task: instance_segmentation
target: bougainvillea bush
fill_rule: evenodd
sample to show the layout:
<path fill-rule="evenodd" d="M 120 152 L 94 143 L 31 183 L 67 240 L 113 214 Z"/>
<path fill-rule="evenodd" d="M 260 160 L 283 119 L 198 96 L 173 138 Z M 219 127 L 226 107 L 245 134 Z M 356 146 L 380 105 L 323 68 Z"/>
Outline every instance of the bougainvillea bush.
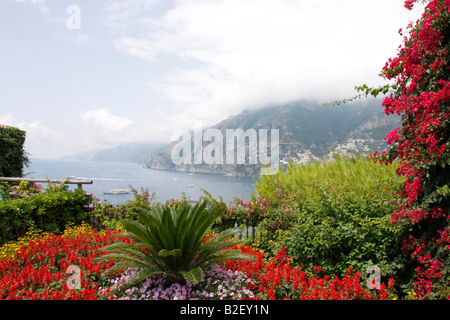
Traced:
<path fill-rule="evenodd" d="M 398 201 L 396 210 L 392 215 L 393 224 L 402 225 L 411 231 L 404 238 L 403 251 L 409 255 L 411 260 L 404 274 L 410 274 L 413 288 L 420 298 L 450 298 L 450 221 L 449 217 L 450 209 L 450 120 L 449 116 L 450 96 L 449 42 L 450 38 L 450 0 L 433 0 L 428 2 L 422 16 L 416 23 L 412 23 L 404 30 L 399 31 L 404 40 L 395 58 L 389 59 L 382 71 L 381 75 L 392 83 L 376 90 L 365 85 L 356 89 L 368 95 L 388 94 L 383 103 L 386 114 L 396 114 L 402 117 L 402 127 L 389 133 L 386 138 L 388 144 L 392 145 L 391 150 L 376 159 L 384 163 L 389 163 L 395 160 L 400 164 L 397 173 L 407 179 L 399 192 L 402 199 Z M 411 10 L 417 1 L 409 0 L 404 3 L 406 8 Z"/>

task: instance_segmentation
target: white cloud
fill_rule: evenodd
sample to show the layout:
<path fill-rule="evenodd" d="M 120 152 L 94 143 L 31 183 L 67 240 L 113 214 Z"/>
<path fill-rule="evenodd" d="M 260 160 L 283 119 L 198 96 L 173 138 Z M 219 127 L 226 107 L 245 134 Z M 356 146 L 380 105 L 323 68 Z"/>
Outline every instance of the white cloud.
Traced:
<path fill-rule="evenodd" d="M 121 143 L 128 142 L 150 141 L 161 140 L 162 136 L 167 130 L 167 126 L 164 125 L 166 119 L 163 119 L 161 115 L 157 115 L 152 119 L 141 119 L 134 121 L 127 118 L 118 116 L 111 113 L 108 109 L 102 108 L 87 111 L 80 115 L 81 123 L 80 121 L 81 130 L 80 135 L 82 140 L 89 144 L 91 148 L 103 148 L 113 146 Z"/>
<path fill-rule="evenodd" d="M 131 120 L 114 115 L 107 109 L 102 108 L 100 109 L 96 109 L 90 110 L 82 114 L 82 120 L 86 123 L 106 129 L 110 131 L 115 132 L 121 131 L 129 126 L 134 122 Z"/>
<path fill-rule="evenodd" d="M 395 4 L 390 0 L 369 1 L 353 0 L 334 1 L 252 0 L 187 1 L 181 0 L 170 10 L 155 18 L 151 6 L 144 8 L 141 1 L 127 1 L 125 13 L 111 15 L 116 25 L 133 26 L 133 31 L 125 27 L 117 30 L 116 47 L 132 55 L 158 63 L 169 55 L 175 58 L 174 63 L 182 66 L 175 70 L 166 68 L 165 77 L 152 85 L 178 105 L 182 115 L 208 121 L 219 120 L 246 107 L 257 107 L 269 104 L 285 103 L 300 99 L 312 99 L 331 100 L 348 97 L 354 94 L 353 87 L 364 83 L 375 85 L 383 83 L 377 76 L 387 59 L 393 55 L 402 38 L 395 32 L 401 27 L 405 27 L 411 18 L 400 2 Z M 142 19 L 147 14 L 152 18 Z M 143 11 L 136 10 L 139 6 Z"/>
<path fill-rule="evenodd" d="M 25 150 L 34 158 L 55 158 L 65 155 L 72 155 L 89 150 L 108 148 L 126 142 L 170 142 L 171 133 L 177 128 L 193 129 L 193 124 L 187 117 L 167 116 L 160 112 L 155 112 L 152 119 L 140 119 L 133 121 L 127 118 L 115 115 L 105 108 L 91 109 L 83 113 L 77 118 L 59 123 L 54 123 L 51 127 L 39 120 L 29 121 L 20 120 L 18 116 L 11 113 L 0 115 L 0 125 L 6 125 L 16 127 L 26 132 Z M 60 124 L 59 130 L 54 128 Z"/>
<path fill-rule="evenodd" d="M 194 120 L 185 113 L 180 113 L 173 115 L 167 115 L 162 112 L 155 111 L 150 119 L 143 118 L 135 120 L 132 120 L 112 114 L 109 110 L 104 108 L 90 110 L 81 114 L 76 140 L 82 141 L 92 149 L 98 149 L 105 148 L 128 142 L 164 142 L 169 143 L 173 132 L 179 128 L 190 130 L 194 130 Z M 73 136 L 69 138 L 75 139 Z"/>
<path fill-rule="evenodd" d="M 25 150 L 33 157 L 46 158 L 52 158 L 61 155 L 61 152 L 66 153 L 70 151 L 67 144 L 67 137 L 65 133 L 61 131 L 52 129 L 38 120 L 32 122 L 20 121 L 16 116 L 11 113 L 1 116 L 0 117 L 0 124 L 16 127 L 26 132 Z"/>

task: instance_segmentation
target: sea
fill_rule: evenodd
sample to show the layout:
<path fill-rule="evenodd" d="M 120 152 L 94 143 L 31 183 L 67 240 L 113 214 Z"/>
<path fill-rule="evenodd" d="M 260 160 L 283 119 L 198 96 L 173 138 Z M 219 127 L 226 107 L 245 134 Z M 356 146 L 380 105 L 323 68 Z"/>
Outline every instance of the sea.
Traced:
<path fill-rule="evenodd" d="M 136 163 L 91 161 L 87 160 L 57 159 L 31 159 L 30 165 L 23 171 L 27 178 L 46 179 L 81 179 L 92 180 L 93 184 L 84 184 L 83 189 L 102 201 L 106 201 L 114 205 L 134 199 L 132 188 L 140 192 L 146 190 L 155 195 L 155 201 L 162 202 L 172 199 L 180 199 L 184 197 L 192 201 L 197 201 L 205 194 L 204 189 L 217 199 L 222 198 L 222 200 L 229 204 L 236 198 L 240 198 L 246 200 L 250 199 L 251 194 L 255 192 L 255 186 L 256 178 L 226 176 L 218 174 L 181 172 L 150 169 Z M 128 190 L 128 194 L 104 194 L 113 189 L 119 189 Z M 76 189 L 77 185 L 68 185 L 70 190 Z M 46 187 L 46 183 L 42 183 L 43 187 Z"/>

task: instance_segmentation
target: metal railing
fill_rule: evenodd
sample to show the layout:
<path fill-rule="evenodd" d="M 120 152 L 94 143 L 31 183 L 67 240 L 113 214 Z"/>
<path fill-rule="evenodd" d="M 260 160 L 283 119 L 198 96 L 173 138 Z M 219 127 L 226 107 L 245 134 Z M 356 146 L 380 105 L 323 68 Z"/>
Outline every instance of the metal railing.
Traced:
<path fill-rule="evenodd" d="M 72 180 L 50 179 L 43 179 L 27 178 L 5 177 L 0 177 L 0 181 L 13 182 L 17 182 L 26 181 L 31 182 L 32 186 L 36 183 L 43 183 L 72 184 L 76 184 L 78 187 L 78 189 L 83 189 L 82 185 L 85 184 L 93 184 L 93 180 L 84 180 L 80 179 Z"/>

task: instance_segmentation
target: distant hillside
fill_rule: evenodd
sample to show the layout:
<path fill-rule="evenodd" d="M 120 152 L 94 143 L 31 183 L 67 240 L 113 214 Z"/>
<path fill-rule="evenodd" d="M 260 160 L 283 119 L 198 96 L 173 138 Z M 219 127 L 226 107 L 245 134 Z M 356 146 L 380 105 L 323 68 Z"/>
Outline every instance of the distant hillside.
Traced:
<path fill-rule="evenodd" d="M 153 143 L 126 143 L 118 145 L 119 146 L 100 151 L 91 157 L 91 160 L 98 161 L 108 161 L 123 162 L 140 163 L 144 164 L 154 153 L 162 147 L 162 145 Z"/>
<path fill-rule="evenodd" d="M 91 150 L 81 153 L 72 155 L 68 155 L 62 158 L 69 159 L 85 160 L 96 161 L 119 162 L 125 162 L 145 164 L 156 152 L 167 146 L 165 145 L 154 143 L 125 143 L 114 147 L 102 150 Z"/>
<path fill-rule="evenodd" d="M 338 106 L 323 106 L 308 102 L 301 102 L 280 106 L 276 106 L 259 110 L 248 110 L 225 120 L 212 127 L 220 130 L 225 138 L 226 129 L 274 129 L 279 129 L 280 151 L 280 163 L 285 165 L 289 161 L 303 163 L 320 158 L 334 150 L 367 154 L 384 150 L 388 147 L 383 139 L 388 132 L 400 126 L 398 117 L 385 115 L 380 100 L 366 100 Z M 231 175 L 254 176 L 259 175 L 259 165 L 231 165 L 183 164 L 175 165 L 171 160 L 171 151 L 176 142 L 154 155 L 146 163 L 147 167 L 155 169 L 201 172 L 211 172 Z"/>

